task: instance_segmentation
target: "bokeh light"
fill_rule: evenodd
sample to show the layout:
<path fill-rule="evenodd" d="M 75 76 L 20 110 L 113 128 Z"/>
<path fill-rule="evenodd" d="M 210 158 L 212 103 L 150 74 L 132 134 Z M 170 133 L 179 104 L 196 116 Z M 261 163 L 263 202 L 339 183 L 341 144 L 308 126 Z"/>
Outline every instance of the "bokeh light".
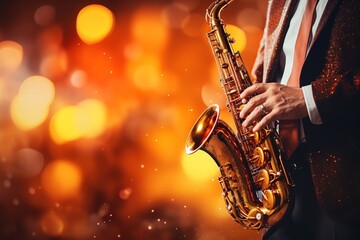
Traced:
<path fill-rule="evenodd" d="M 230 24 L 226 26 L 226 29 L 228 33 L 229 33 L 231 38 L 235 39 L 235 43 L 232 44 L 234 51 L 238 51 L 241 52 L 245 49 L 246 45 L 246 35 L 244 31 L 240 28 L 236 26 Z"/>
<path fill-rule="evenodd" d="M 131 29 L 135 42 L 137 42 L 147 49 L 147 50 L 156 52 L 164 48 L 168 40 L 169 34 L 168 29 L 161 16 L 161 9 L 154 7 L 146 7 L 138 9 L 134 15 L 132 20 Z"/>
<path fill-rule="evenodd" d="M 196 37 L 204 35 L 205 31 L 206 31 L 205 27 L 207 27 L 206 23 L 204 20 L 204 16 L 200 14 L 192 13 L 194 14 L 190 14 L 186 19 L 185 18 L 182 24 L 182 31 L 187 35 L 191 37 Z"/>
<path fill-rule="evenodd" d="M 212 179 L 216 176 L 219 175 L 219 170 L 215 162 L 210 156 L 210 155 L 205 152 L 201 150 L 197 151 L 191 155 L 187 155 L 184 153 L 181 160 L 182 166 L 184 171 L 189 178 L 196 181 L 208 181 Z"/>
<path fill-rule="evenodd" d="M 99 42 L 102 40 L 112 31 L 114 23 L 114 17 L 112 12 L 107 8 L 101 5 L 97 4 L 93 4 L 85 7 L 79 12 L 77 17 L 76 24 L 77 33 L 82 41 L 88 44 L 94 44 Z"/>
<path fill-rule="evenodd" d="M 11 163 L 13 171 L 21 176 L 30 177 L 34 177 L 38 175 L 43 170 L 44 162 L 44 157 L 42 153 L 36 150 L 29 148 L 23 148 L 19 150 L 14 154 L 14 158 Z"/>
<path fill-rule="evenodd" d="M 23 57 L 23 47 L 18 43 L 14 41 L 4 41 L 0 42 L 0 71 L 4 71 L 11 72 L 17 69 L 20 65 L 22 61 Z"/>
<path fill-rule="evenodd" d="M 63 231 L 65 226 L 63 221 L 54 211 L 50 210 L 43 215 L 41 221 L 41 228 L 43 232 L 51 236 L 59 236 Z"/>
<path fill-rule="evenodd" d="M 18 95 L 26 101 L 30 102 L 34 102 L 38 105 L 48 106 L 53 102 L 55 95 L 55 87 L 51 80 L 45 77 L 41 76 L 32 76 L 24 80 L 20 87 Z"/>
<path fill-rule="evenodd" d="M 140 66 L 139 65 L 134 74 L 134 82 L 137 87 L 144 90 L 150 89 L 148 90 L 156 89 L 159 87 L 160 83 L 160 72 L 156 65 L 151 63 L 149 64 L 145 64 Z"/>
<path fill-rule="evenodd" d="M 94 137 L 103 132 L 106 123 L 107 113 L 106 107 L 99 101 L 95 99 L 87 99 L 80 102 L 76 105 L 69 105 L 62 108 L 54 114 L 51 120 L 50 127 L 50 133 L 54 141 L 59 144 L 75 140 L 79 138 L 86 137 Z"/>
<path fill-rule="evenodd" d="M 55 9 L 53 6 L 49 5 L 43 5 L 37 9 L 34 15 L 34 19 L 37 24 L 41 26 L 47 26 L 50 24 L 51 24 L 55 17 Z"/>
<path fill-rule="evenodd" d="M 25 80 L 21 85 L 18 94 L 14 98 L 11 105 L 11 117 L 14 123 L 19 129 L 24 130 L 29 130 L 34 128 L 38 126 L 43 123 L 46 119 L 48 115 L 49 107 L 54 99 L 55 95 L 55 88 L 52 82 L 48 79 L 44 77 L 40 76 L 31 76 Z"/>
<path fill-rule="evenodd" d="M 80 190 L 83 178 L 82 174 L 78 166 L 67 160 L 57 160 L 48 164 L 45 168 L 42 174 L 42 186 L 47 195 L 51 198 L 57 200 L 64 200 L 76 196 Z"/>
<path fill-rule="evenodd" d="M 237 16 L 237 25 L 242 28 L 254 27 L 261 28 L 262 30 L 264 23 L 265 19 L 259 10 L 254 8 L 246 8 L 244 9 L 240 10 Z"/>
<path fill-rule="evenodd" d="M 45 76 L 48 77 L 52 78 L 56 77 L 61 76 L 65 73 L 68 67 L 68 58 L 66 52 L 61 50 L 57 50 L 59 51 L 53 51 L 47 54 L 43 58 L 41 62 L 40 69 L 40 73 Z"/>
<path fill-rule="evenodd" d="M 203 100 L 203 101 L 206 106 L 210 106 L 214 104 L 215 103 L 221 106 L 225 106 L 226 104 L 226 97 L 224 96 L 224 92 L 219 83 L 216 84 L 210 83 L 206 84 L 202 87 L 201 95 Z"/>
<path fill-rule="evenodd" d="M 87 99 L 82 101 L 77 105 L 78 113 L 78 126 L 84 137 L 94 137 L 100 134 L 104 131 L 105 126 L 107 117 L 107 112 L 106 108 L 103 103 L 98 100 L 94 99 Z"/>
<path fill-rule="evenodd" d="M 87 73 L 81 70 L 77 70 L 73 72 L 70 79 L 71 84 L 75 87 L 79 88 L 83 87 L 86 83 L 87 79 Z"/>
<path fill-rule="evenodd" d="M 189 9 L 184 5 L 180 3 L 174 3 L 169 4 L 164 10 L 163 9 L 162 15 L 166 24 L 168 27 L 177 29 L 181 28 L 185 21 L 189 16 Z"/>
<path fill-rule="evenodd" d="M 52 137 L 53 140 L 58 143 L 62 143 L 70 141 L 72 141 L 81 137 L 81 133 L 80 128 L 77 123 L 78 123 L 77 118 L 77 107 L 75 106 L 67 106 L 62 108 L 54 114 L 51 120 L 50 129 L 50 133 Z"/>

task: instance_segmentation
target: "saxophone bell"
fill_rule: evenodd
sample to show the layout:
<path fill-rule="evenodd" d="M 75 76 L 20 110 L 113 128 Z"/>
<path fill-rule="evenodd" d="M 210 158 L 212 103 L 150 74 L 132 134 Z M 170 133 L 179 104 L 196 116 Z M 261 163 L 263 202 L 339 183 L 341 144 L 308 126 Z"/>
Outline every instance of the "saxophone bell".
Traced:
<path fill-rule="evenodd" d="M 187 154 L 191 154 L 202 148 L 206 145 L 208 140 L 211 136 L 218 121 L 220 113 L 219 107 L 217 104 L 213 104 L 215 105 L 211 106 L 204 111 L 197 120 L 193 126 L 189 134 L 185 144 L 185 150 Z"/>

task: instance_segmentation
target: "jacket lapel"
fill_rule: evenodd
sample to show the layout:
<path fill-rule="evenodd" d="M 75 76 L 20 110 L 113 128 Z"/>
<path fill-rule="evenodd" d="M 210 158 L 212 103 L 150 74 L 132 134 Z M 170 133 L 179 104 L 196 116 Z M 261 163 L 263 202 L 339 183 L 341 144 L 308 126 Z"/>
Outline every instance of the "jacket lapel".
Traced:
<path fill-rule="evenodd" d="M 299 0 L 275 0 L 270 2 L 268 14 L 267 18 L 269 19 L 267 23 L 268 26 L 266 34 L 269 42 L 265 45 L 269 47 L 264 51 L 269 55 L 263 60 L 268 62 L 264 66 L 268 69 L 264 69 L 264 81 L 273 81 L 275 80 L 274 76 L 277 66 L 280 52 L 282 48 L 282 43 L 286 33 L 291 18 L 294 10 Z"/>
<path fill-rule="evenodd" d="M 309 52 L 314 43 L 317 39 L 320 33 L 323 29 L 331 14 L 334 10 L 337 5 L 340 1 L 336 0 L 328 0 L 328 2 L 325 8 L 324 12 L 322 16 L 315 34 L 313 40 L 310 45 L 309 48 Z"/>

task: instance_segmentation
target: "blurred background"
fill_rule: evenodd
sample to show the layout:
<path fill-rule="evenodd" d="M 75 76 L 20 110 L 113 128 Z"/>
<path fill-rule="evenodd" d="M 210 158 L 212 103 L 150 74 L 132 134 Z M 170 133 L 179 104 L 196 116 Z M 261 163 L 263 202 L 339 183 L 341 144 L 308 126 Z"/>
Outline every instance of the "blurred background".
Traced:
<path fill-rule="evenodd" d="M 205 11 L 212 0 L 138 0 L 134 1 L 88 0 L 67 1 L 43 0 L 2 0 L 0 4 L 0 239 L 23 239 L 178 239 L 203 240 L 260 239 L 261 233 L 244 229 L 232 220 L 225 207 L 217 177 L 219 173 L 212 159 L 199 151 L 189 156 L 184 153 L 184 144 L 188 133 L 197 118 L 206 108 L 214 103 L 220 104 L 222 118 L 232 125 L 231 118 L 225 107 L 225 98 L 218 80 L 217 69 L 205 34 L 209 30 L 204 18 Z M 233 47 L 241 52 L 248 69 L 252 68 L 264 25 L 267 0 L 236 0 L 221 14 L 228 26 L 228 30 L 237 40 Z"/>

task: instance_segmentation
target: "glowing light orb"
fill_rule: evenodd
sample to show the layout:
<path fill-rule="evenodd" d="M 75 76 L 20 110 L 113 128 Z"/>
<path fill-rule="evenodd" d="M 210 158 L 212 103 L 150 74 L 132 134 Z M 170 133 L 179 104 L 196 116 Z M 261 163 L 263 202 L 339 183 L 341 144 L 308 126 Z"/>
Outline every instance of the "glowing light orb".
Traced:
<path fill-rule="evenodd" d="M 186 18 L 181 26 L 182 31 L 187 35 L 191 37 L 196 37 L 200 36 L 205 35 L 205 31 L 209 28 L 204 20 L 204 16 L 202 14 L 198 14 L 194 13 L 192 14 L 191 14 Z"/>
<path fill-rule="evenodd" d="M 81 137 L 81 132 L 78 127 L 76 123 L 77 122 L 76 117 L 77 119 L 77 110 L 76 106 L 67 106 L 62 108 L 54 114 L 51 120 L 50 125 L 50 136 L 51 134 L 53 140 L 58 143 L 62 143 L 75 140 Z"/>
<path fill-rule="evenodd" d="M 163 21 L 161 17 L 161 9 L 151 8 L 142 8 L 136 12 L 132 21 L 131 30 L 135 40 L 143 46 L 148 48 L 148 50 L 155 51 L 162 49 L 165 45 L 168 39 L 169 32 L 167 27 Z"/>
<path fill-rule="evenodd" d="M 178 29 L 183 25 L 185 20 L 189 17 L 189 12 L 190 12 L 187 6 L 183 4 L 174 2 L 165 7 L 165 8 L 162 13 L 162 16 L 164 20 L 168 27 Z"/>
<path fill-rule="evenodd" d="M 151 65 L 140 65 L 136 70 L 134 74 L 134 82 L 136 86 L 140 89 L 147 90 L 152 90 L 157 89 L 160 83 L 160 72 L 157 66 Z"/>
<path fill-rule="evenodd" d="M 225 106 L 226 104 L 226 99 L 224 95 L 223 89 L 221 87 L 219 83 L 215 84 L 210 83 L 203 85 L 203 86 L 201 90 L 201 94 L 203 102 L 208 106 L 210 106 L 214 104 L 215 103 L 220 105 L 221 106 Z"/>
<path fill-rule="evenodd" d="M 77 70 L 73 72 L 71 76 L 70 81 L 73 86 L 78 88 L 82 87 L 86 84 L 87 80 L 87 76 L 86 72 L 85 72 L 81 70 Z"/>
<path fill-rule="evenodd" d="M 78 139 L 82 137 L 94 137 L 98 135 L 103 132 L 106 123 L 107 117 L 107 112 L 106 108 L 103 103 L 97 100 L 93 99 L 88 99 L 81 102 L 77 106 L 72 105 L 66 106 L 62 108 L 54 114 L 51 120 L 50 125 L 50 134 L 53 140 L 57 143 L 63 143 L 71 141 Z"/>
<path fill-rule="evenodd" d="M 47 234 L 52 236 L 56 236 L 60 235 L 63 231 L 64 227 L 64 223 L 62 219 L 53 211 L 48 211 L 43 215 L 40 223 L 42 231 Z"/>
<path fill-rule="evenodd" d="M 11 71 L 9 72 L 16 70 L 20 65 L 22 61 L 23 57 L 23 48 L 19 43 L 12 41 L 2 41 L 4 42 L 0 42 L 0 70 Z"/>
<path fill-rule="evenodd" d="M 205 181 L 210 180 L 216 176 L 219 175 L 219 171 L 217 166 L 213 159 L 206 153 L 205 152 L 200 150 L 190 155 L 184 154 L 186 153 L 183 154 L 181 159 L 182 167 L 187 176 L 191 179 L 197 181 Z"/>
<path fill-rule="evenodd" d="M 13 170 L 14 172 L 23 176 L 30 177 L 34 177 L 36 176 L 42 171 L 44 163 L 44 157 L 42 153 L 33 149 L 29 148 L 23 148 L 21 149 L 15 153 L 14 158 L 12 162 L 13 166 Z"/>
<path fill-rule="evenodd" d="M 55 88 L 52 82 L 48 79 L 44 77 L 40 76 L 33 76 L 28 78 L 22 83 L 20 87 L 19 92 L 14 98 L 11 104 L 10 112 L 12 120 L 17 127 L 22 130 L 26 131 L 34 128 L 42 124 L 47 118 L 49 109 L 49 105 L 53 102 L 55 95 Z"/>
<path fill-rule="evenodd" d="M 227 31 L 230 35 L 230 37 L 235 39 L 236 40 L 235 43 L 232 44 L 234 51 L 238 51 L 241 52 L 245 49 L 246 45 L 246 35 L 244 31 L 240 28 L 236 26 L 232 25 L 227 25 L 226 28 Z"/>
<path fill-rule="evenodd" d="M 46 26 L 52 23 L 52 22 L 55 17 L 55 9 L 53 6 L 47 5 L 43 5 L 37 9 L 34 15 L 34 19 L 37 24 L 41 26 Z"/>
<path fill-rule="evenodd" d="M 76 24 L 77 33 L 82 41 L 88 44 L 94 44 L 99 42 L 102 40 L 112 31 L 114 23 L 114 16 L 112 12 L 107 8 L 101 5 L 96 4 L 92 4 L 85 7 L 79 12 L 77 17 Z"/>
<path fill-rule="evenodd" d="M 53 102 L 55 95 L 55 89 L 54 85 L 48 78 L 41 76 L 32 76 L 24 80 L 19 89 L 19 95 L 27 101 L 32 101 L 36 102 L 36 104 L 47 106 Z"/>
<path fill-rule="evenodd" d="M 60 200 L 68 198 L 75 196 L 78 192 L 81 186 L 82 180 L 82 174 L 79 167 L 69 161 L 63 160 L 56 160 L 47 165 L 44 170 L 41 178 L 42 186 L 44 190 L 48 196 L 54 199 Z"/>
<path fill-rule="evenodd" d="M 101 102 L 97 100 L 93 99 L 88 99 L 83 101 L 78 104 L 79 120 L 78 125 L 84 137 L 94 137 L 102 133 L 105 127 L 106 121 L 107 111 L 105 105 Z"/>
<path fill-rule="evenodd" d="M 60 76 L 65 73 L 68 67 L 68 57 L 66 51 L 62 50 L 55 52 L 49 54 L 42 59 L 40 65 L 40 73 L 45 76 L 52 77 L 56 77 Z"/>

